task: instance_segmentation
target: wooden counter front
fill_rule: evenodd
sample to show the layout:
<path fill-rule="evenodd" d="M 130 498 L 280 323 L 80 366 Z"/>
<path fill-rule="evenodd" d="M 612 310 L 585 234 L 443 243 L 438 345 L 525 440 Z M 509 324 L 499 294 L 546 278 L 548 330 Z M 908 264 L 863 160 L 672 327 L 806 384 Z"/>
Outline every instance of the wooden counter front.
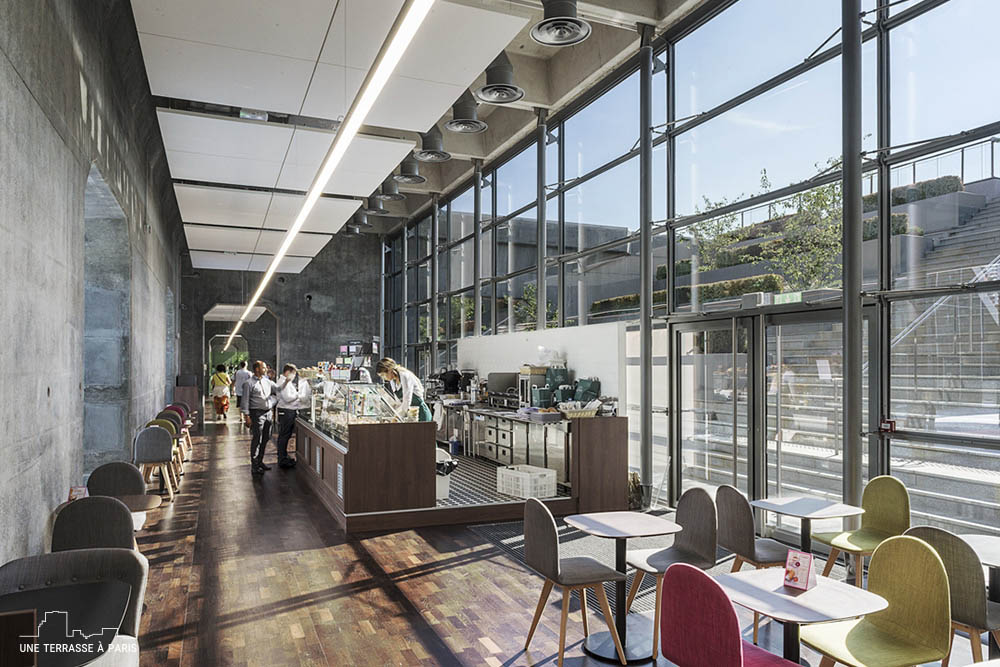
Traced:
<path fill-rule="evenodd" d="M 298 468 L 304 472 L 304 478 L 342 527 L 346 529 L 350 515 L 434 507 L 436 482 L 435 423 L 429 422 L 354 424 L 349 426 L 348 443 L 342 443 L 321 431 L 305 420 L 297 419 L 296 449 L 302 461 Z"/>

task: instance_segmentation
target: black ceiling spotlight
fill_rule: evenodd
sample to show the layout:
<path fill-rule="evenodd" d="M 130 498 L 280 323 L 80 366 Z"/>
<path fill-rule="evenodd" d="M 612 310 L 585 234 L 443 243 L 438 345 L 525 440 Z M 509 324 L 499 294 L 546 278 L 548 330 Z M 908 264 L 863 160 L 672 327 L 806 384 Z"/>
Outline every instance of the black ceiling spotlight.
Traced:
<path fill-rule="evenodd" d="M 397 182 L 407 184 L 421 184 L 426 182 L 426 177 L 419 175 L 419 164 L 411 153 L 408 157 L 404 159 L 400 165 L 400 173 L 392 176 Z"/>
<path fill-rule="evenodd" d="M 501 52 L 486 69 L 486 84 L 475 92 L 478 99 L 487 103 L 500 105 L 516 102 L 524 96 L 524 90 L 513 83 L 513 66 L 505 52 Z"/>
<path fill-rule="evenodd" d="M 405 195 L 399 192 L 398 183 L 392 176 L 386 178 L 381 187 L 381 191 L 374 196 L 381 201 L 400 201 L 406 199 Z"/>
<path fill-rule="evenodd" d="M 368 215 L 385 215 L 389 213 L 389 211 L 383 207 L 378 197 L 380 191 L 376 190 L 373 194 L 366 198 L 365 203 L 361 210 Z"/>
<path fill-rule="evenodd" d="M 470 91 L 466 89 L 453 106 L 453 118 L 445 123 L 445 128 L 451 132 L 472 134 L 484 132 L 488 127 L 487 123 L 478 119 L 477 110 L 477 102 Z"/>
<path fill-rule="evenodd" d="M 421 150 L 414 151 L 413 155 L 416 160 L 423 162 L 445 162 L 451 160 L 451 154 L 447 152 L 443 149 L 443 137 L 439 128 L 434 124 L 427 133 L 421 133 Z"/>
<path fill-rule="evenodd" d="M 574 45 L 586 40 L 593 30 L 588 22 L 577 17 L 577 0 L 542 0 L 544 11 L 544 19 L 532 27 L 530 31 L 531 38 L 537 43 L 548 46 L 560 47 Z"/>

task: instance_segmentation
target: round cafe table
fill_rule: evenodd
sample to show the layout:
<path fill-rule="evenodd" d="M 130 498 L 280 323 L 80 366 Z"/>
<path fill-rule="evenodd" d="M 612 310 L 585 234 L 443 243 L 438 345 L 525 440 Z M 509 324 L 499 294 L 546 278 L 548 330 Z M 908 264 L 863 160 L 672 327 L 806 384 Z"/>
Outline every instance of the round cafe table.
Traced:
<path fill-rule="evenodd" d="M 783 623 L 783 657 L 797 664 L 800 660 L 800 640 L 799 633 L 801 625 L 853 619 L 888 608 L 888 603 L 884 598 L 859 587 L 818 575 L 816 586 L 806 591 L 784 586 L 785 567 L 743 571 L 719 575 L 715 577 L 734 603 Z"/>
<path fill-rule="evenodd" d="M 679 524 L 650 514 L 626 511 L 582 514 L 567 516 L 564 520 L 568 525 L 590 535 L 615 540 L 616 552 L 615 569 L 624 574 L 627 570 L 627 539 L 632 538 L 658 536 L 678 533 L 683 529 Z M 650 620 L 643 615 L 626 613 L 626 580 L 616 582 L 615 611 L 615 624 L 627 661 L 646 661 L 652 657 L 652 625 Z M 584 643 L 584 649 L 587 653 L 611 662 L 618 662 L 617 652 L 610 632 L 591 633 Z"/>
<path fill-rule="evenodd" d="M 115 638 L 124 617 L 132 588 L 122 581 L 101 581 L 47 587 L 16 592 L 0 596 L 0 614 L 7 615 L 22 612 L 35 615 L 27 620 L 25 629 L 30 634 L 22 635 L 23 643 L 38 643 L 37 664 L 54 667 L 77 667 L 88 663 L 105 654 L 108 646 Z M 74 651 L 55 650 L 57 644 L 74 644 L 79 649 Z"/>
<path fill-rule="evenodd" d="M 817 520 L 858 516 L 866 512 L 862 508 L 849 505 L 836 501 L 804 496 L 787 496 L 767 498 L 751 501 L 751 506 L 767 511 L 800 519 L 800 541 L 802 550 L 811 554 L 811 543 L 812 521 Z"/>

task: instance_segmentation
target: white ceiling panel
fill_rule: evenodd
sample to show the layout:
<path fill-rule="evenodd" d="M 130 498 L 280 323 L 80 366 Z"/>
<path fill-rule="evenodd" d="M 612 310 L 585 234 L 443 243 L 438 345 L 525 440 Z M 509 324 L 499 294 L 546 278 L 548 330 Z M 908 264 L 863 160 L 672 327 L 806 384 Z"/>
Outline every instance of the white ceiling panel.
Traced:
<path fill-rule="evenodd" d="M 165 148 L 171 150 L 239 158 L 244 158 L 281 163 L 294 131 L 291 127 L 277 124 L 216 117 L 159 109 L 157 113 Z"/>
<path fill-rule="evenodd" d="M 211 251 L 201 251 L 191 250 L 190 257 L 194 269 L 209 269 L 263 272 L 268 268 L 273 256 L 267 255 L 255 255 L 248 253 L 231 253 Z M 285 256 L 276 271 L 282 273 L 300 273 L 312 259 L 307 257 Z"/>
<path fill-rule="evenodd" d="M 188 248 L 192 250 L 207 250 L 242 253 L 252 253 L 255 249 L 262 230 L 245 228 L 223 227 L 185 224 L 184 229 Z"/>
<path fill-rule="evenodd" d="M 357 94 L 366 72 L 358 70 L 348 70 L 341 66 L 318 63 L 316 70 L 302 109 L 302 115 L 335 120 L 341 119 L 346 113 L 349 105 Z M 352 72 L 349 81 L 345 81 L 347 72 Z M 373 124 L 370 119 L 366 119 L 366 124 Z"/>
<path fill-rule="evenodd" d="M 320 197 L 303 226 L 301 231 L 336 234 L 361 206 L 361 200 Z M 292 225 L 306 197 L 298 195 L 274 194 L 264 222 L 264 227 L 271 229 L 286 230 Z"/>
<path fill-rule="evenodd" d="M 320 58 L 320 62 L 336 65 L 351 67 L 367 71 L 371 67 L 397 16 L 405 0 L 340 0 L 338 10 Z"/>
<path fill-rule="evenodd" d="M 413 141 L 364 135 L 356 135 L 324 191 L 328 193 L 361 196 L 368 196 L 409 153 L 414 145 Z M 287 159 L 278 184 L 279 188 L 305 190 L 310 186 L 328 149 L 334 134 L 298 128 L 293 136 Z"/>
<path fill-rule="evenodd" d="M 310 262 L 312 258 L 286 255 L 279 264 L 275 272 L 282 273 L 300 273 Z M 266 271 L 271 261 L 273 256 L 267 255 L 253 255 L 251 259 L 250 270 L 262 272 Z"/>
<path fill-rule="evenodd" d="M 323 234 L 305 233 L 300 232 L 295 237 L 289 247 L 288 254 L 292 255 L 312 257 L 319 253 L 333 236 Z M 262 230 L 254 251 L 257 254 L 275 254 L 286 236 L 286 232 L 267 230 Z"/>
<path fill-rule="evenodd" d="M 148 34 L 140 32 L 140 41 L 152 94 L 157 95 L 295 114 L 299 113 L 314 65 L 313 61 L 283 57 Z"/>
<path fill-rule="evenodd" d="M 167 150 L 166 154 L 172 178 L 176 179 L 202 181 L 260 187 L 274 187 L 281 167 L 280 163 L 260 161 Z"/>
<path fill-rule="evenodd" d="M 322 45 L 326 29 L 336 5 L 334 0 L 282 0 L 278 2 L 250 2 L 239 0 L 131 0 L 138 31 L 158 35 L 314 61 Z"/>
<path fill-rule="evenodd" d="M 467 86 L 455 85 L 397 76 L 393 76 L 389 80 L 367 118 L 366 123 L 375 126 L 395 128 L 425 133 L 451 106 L 454 102 L 465 90 Z"/>
<path fill-rule="evenodd" d="M 233 304 L 217 304 L 204 314 L 204 319 L 208 321 L 229 321 L 233 322 L 238 321 L 245 310 L 245 305 Z M 247 322 L 256 322 L 265 311 L 265 307 L 261 306 L 255 306 L 250 311 L 246 319 Z"/>
<path fill-rule="evenodd" d="M 435 3 L 395 71 L 395 75 L 458 85 L 466 88 L 518 34 L 529 21 L 524 17 L 441 1 Z"/>
<path fill-rule="evenodd" d="M 207 187 L 181 184 L 175 184 L 174 188 L 183 222 L 257 228 L 261 227 L 269 210 L 272 197 L 271 193 L 236 189 Z"/>

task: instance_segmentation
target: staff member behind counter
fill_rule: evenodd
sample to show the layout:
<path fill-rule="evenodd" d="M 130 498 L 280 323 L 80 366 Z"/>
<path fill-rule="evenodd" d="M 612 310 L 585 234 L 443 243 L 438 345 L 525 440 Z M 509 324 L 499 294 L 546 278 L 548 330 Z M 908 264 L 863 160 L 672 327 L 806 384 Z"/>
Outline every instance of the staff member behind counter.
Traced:
<path fill-rule="evenodd" d="M 390 383 L 391 390 L 402 400 L 398 413 L 402 419 L 409 407 L 418 407 L 418 421 L 425 422 L 433 421 L 432 414 L 424 399 L 424 388 L 421 382 L 412 372 L 398 364 L 392 358 L 382 358 L 376 366 L 376 372 L 383 381 Z"/>
<path fill-rule="evenodd" d="M 307 381 L 301 380 L 294 364 L 286 364 L 283 369 L 281 378 L 277 382 L 277 400 L 278 434 L 277 441 L 278 463 L 281 468 L 290 468 L 296 466 L 296 460 L 288 455 L 287 446 L 295 427 L 296 419 L 300 411 L 307 409 L 311 394 L 311 389 Z"/>

